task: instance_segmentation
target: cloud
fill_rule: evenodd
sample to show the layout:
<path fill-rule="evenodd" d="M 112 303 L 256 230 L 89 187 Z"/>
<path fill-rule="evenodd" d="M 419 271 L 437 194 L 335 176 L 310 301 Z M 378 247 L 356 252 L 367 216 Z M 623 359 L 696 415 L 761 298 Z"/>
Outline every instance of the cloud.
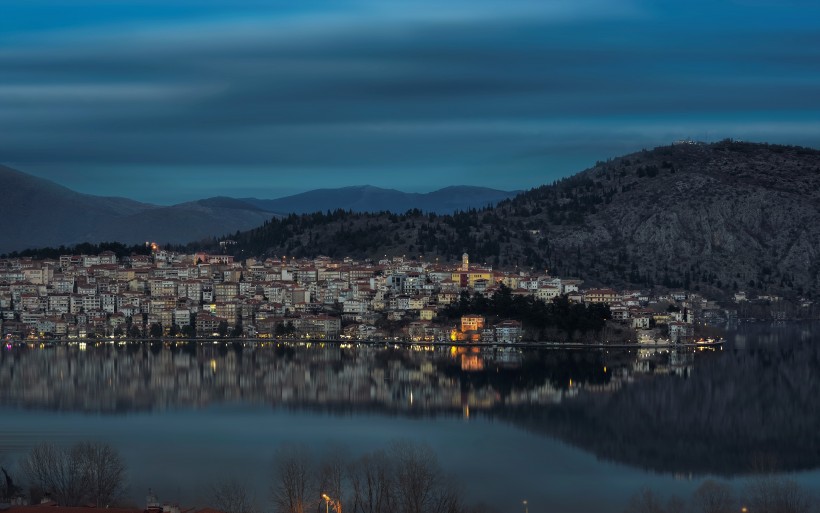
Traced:
<path fill-rule="evenodd" d="M 230 183 L 250 187 L 262 181 L 294 188 L 307 169 L 324 186 L 349 185 L 348 179 L 388 186 L 404 179 L 406 172 L 429 189 L 478 176 L 494 187 L 525 188 L 580 169 L 600 158 L 707 132 L 716 137 L 753 133 L 757 139 L 819 145 L 813 122 L 819 111 L 816 30 L 781 25 L 753 31 L 744 25 L 695 27 L 677 22 L 669 13 L 638 4 L 619 12 L 598 2 L 482 2 L 449 2 L 439 11 L 424 2 L 344 2 L 329 12 L 316 3 L 304 11 L 254 17 L 104 25 L 95 30 L 61 29 L 32 42 L 0 46 L 0 159 L 70 185 L 100 188 L 91 192 L 119 193 L 96 171 L 83 178 L 83 169 L 106 169 L 109 176 L 141 174 L 161 184 L 171 169 L 193 181 L 198 169 L 233 170 Z M 494 172 L 530 154 L 549 155 L 517 172 Z M 211 176 L 215 189 L 225 186 Z M 177 188 L 184 178 L 167 183 Z"/>

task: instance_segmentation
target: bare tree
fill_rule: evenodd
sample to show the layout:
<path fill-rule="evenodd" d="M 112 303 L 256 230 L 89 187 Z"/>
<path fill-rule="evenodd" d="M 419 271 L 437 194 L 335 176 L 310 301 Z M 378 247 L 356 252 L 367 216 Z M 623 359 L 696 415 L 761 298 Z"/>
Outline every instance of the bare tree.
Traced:
<path fill-rule="evenodd" d="M 390 455 L 394 460 L 395 476 L 393 481 L 397 510 L 403 513 L 441 513 L 449 511 L 454 505 L 454 496 L 446 485 L 443 473 L 439 465 L 435 454 L 429 446 L 407 442 L 397 442 L 390 448 Z"/>
<path fill-rule="evenodd" d="M 310 452 L 303 446 L 279 447 L 274 458 L 274 480 L 270 489 L 271 496 L 276 511 L 282 513 L 307 513 L 310 506 L 319 503 L 319 499 L 314 497 L 314 492 L 312 469 L 312 460 Z"/>
<path fill-rule="evenodd" d="M 794 481 L 770 475 L 752 479 L 747 486 L 747 494 L 749 498 L 749 507 L 750 511 L 770 513 L 805 513 L 810 511 L 812 507 L 812 500 L 809 494 Z"/>
<path fill-rule="evenodd" d="M 685 513 L 688 511 L 686 501 L 679 496 L 673 495 L 668 499 L 666 509 L 666 513 Z"/>
<path fill-rule="evenodd" d="M 100 507 L 111 505 L 125 490 L 125 465 L 119 453 L 107 444 L 83 442 L 68 449 L 62 449 L 50 444 L 42 444 L 34 448 L 21 462 L 21 468 L 34 490 L 50 494 L 55 501 L 64 506 L 76 506 L 91 502 Z"/>
<path fill-rule="evenodd" d="M 77 460 L 79 465 L 84 484 L 84 490 L 89 501 L 99 507 L 107 507 L 113 504 L 125 492 L 126 472 L 126 467 L 119 453 L 108 444 L 84 442 L 76 445 L 71 450 L 71 457 Z"/>
<path fill-rule="evenodd" d="M 338 504 L 347 504 L 346 497 L 346 486 L 348 479 L 348 466 L 346 462 L 349 458 L 345 450 L 340 446 L 334 446 L 323 452 L 323 456 L 319 466 L 318 495 L 326 494 L 332 498 Z"/>
<path fill-rule="evenodd" d="M 697 488 L 693 494 L 693 500 L 696 512 L 701 513 L 729 513 L 735 511 L 735 501 L 732 489 L 728 484 L 708 479 Z"/>
<path fill-rule="evenodd" d="M 629 513 L 664 513 L 664 509 L 659 499 L 651 490 L 644 488 L 630 498 L 626 511 Z"/>
<path fill-rule="evenodd" d="M 353 494 L 352 509 L 353 513 L 385 513 L 394 511 L 393 482 L 393 472 L 392 465 L 385 451 L 379 450 L 372 453 L 364 455 L 352 465 L 349 470 Z"/>
<path fill-rule="evenodd" d="M 231 479 L 219 483 L 211 487 L 210 500 L 214 508 L 225 513 L 255 513 L 258 511 L 253 496 L 249 493 L 248 488 L 245 483 L 235 479 Z"/>
<path fill-rule="evenodd" d="M 52 444 L 45 443 L 37 446 L 22 460 L 22 469 L 34 488 L 48 494 L 59 504 L 63 506 L 76 506 L 85 502 L 86 494 L 86 485 L 83 481 L 82 464 L 75 450 L 67 450 L 61 449 Z"/>

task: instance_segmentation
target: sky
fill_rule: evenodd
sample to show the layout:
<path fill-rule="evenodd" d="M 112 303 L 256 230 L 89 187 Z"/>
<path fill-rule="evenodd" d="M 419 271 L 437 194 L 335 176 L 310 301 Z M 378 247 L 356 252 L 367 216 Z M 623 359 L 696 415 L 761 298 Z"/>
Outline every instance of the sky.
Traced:
<path fill-rule="evenodd" d="M 679 2 L 640 0 L 53 0 L 1 0 L 0 5 L 0 162 L 86 193 L 122 196 L 163 205 L 214 196 L 273 198 L 310 189 L 365 184 L 417 192 L 464 184 L 514 190 L 536 187 L 592 166 L 596 161 L 686 138 L 711 141 L 727 138 L 820 147 L 820 3 L 813 1 L 720 0 Z"/>

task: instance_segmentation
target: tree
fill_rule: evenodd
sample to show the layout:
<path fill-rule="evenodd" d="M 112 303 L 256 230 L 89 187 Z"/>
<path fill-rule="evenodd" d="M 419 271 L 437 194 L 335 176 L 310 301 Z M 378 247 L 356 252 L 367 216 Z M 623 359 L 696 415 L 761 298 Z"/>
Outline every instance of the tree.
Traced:
<path fill-rule="evenodd" d="M 40 493 L 49 493 L 57 503 L 63 506 L 76 506 L 83 502 L 82 489 L 83 484 L 79 472 L 79 464 L 69 452 L 62 450 L 51 444 L 41 444 L 32 449 L 26 458 L 22 461 L 21 466 L 33 488 Z"/>
<path fill-rule="evenodd" d="M 227 321 L 223 320 L 221 321 L 220 321 L 217 328 L 217 332 L 218 336 L 223 337 L 227 336 L 228 330 L 228 325 Z"/>
<path fill-rule="evenodd" d="M 141 337 L 142 335 L 140 328 L 135 324 L 133 324 L 129 327 L 128 332 L 128 336 L 135 339 Z"/>
<path fill-rule="evenodd" d="M 394 491 L 396 499 L 397 511 L 404 513 L 444 513 L 450 510 L 455 498 L 446 482 L 445 477 L 439 465 L 435 454 L 429 446 L 407 442 L 397 442 L 389 449 L 395 465 Z"/>
<path fill-rule="evenodd" d="M 92 503 L 99 507 L 108 507 L 123 493 L 125 485 L 125 465 L 119 453 L 109 445 L 98 443 L 83 442 L 66 449 L 59 448 L 52 444 L 45 443 L 36 447 L 22 460 L 21 467 L 34 488 L 40 491 L 49 493 L 55 501 L 62 506 L 76 506 Z"/>
<path fill-rule="evenodd" d="M 348 474 L 346 462 L 350 459 L 343 448 L 339 446 L 335 446 L 322 452 L 323 456 L 319 466 L 318 495 L 326 494 L 333 498 L 338 504 L 346 504 L 345 491 L 345 486 Z"/>
<path fill-rule="evenodd" d="M 749 500 L 749 510 L 770 513 L 805 513 L 811 510 L 812 502 L 807 492 L 798 485 L 795 481 L 770 475 L 753 478 L 747 485 L 747 496 Z"/>
<path fill-rule="evenodd" d="M 350 475 L 353 497 L 352 501 L 353 511 L 357 513 L 383 513 L 395 511 L 394 504 L 392 466 L 388 456 L 382 449 L 373 453 L 364 455 L 351 466 Z"/>
<path fill-rule="evenodd" d="M 701 513 L 729 513 L 736 510 L 734 506 L 735 502 L 731 487 L 727 484 L 707 479 L 696 489 L 693 495 L 693 500 L 696 512 Z"/>
<path fill-rule="evenodd" d="M 627 513 L 664 513 L 664 509 L 659 499 L 651 490 L 645 488 L 631 497 L 626 509 Z"/>
<path fill-rule="evenodd" d="M 90 500 L 98 507 L 108 507 L 124 492 L 126 468 L 122 458 L 116 450 L 107 444 L 85 442 L 75 446 L 76 455 L 82 462 L 83 475 L 89 489 L 87 493 Z"/>
<path fill-rule="evenodd" d="M 673 496 L 668 499 L 666 509 L 666 513 L 688 513 L 687 505 L 685 500 L 677 496 Z"/>
<path fill-rule="evenodd" d="M 196 329 L 194 324 L 189 324 L 183 327 L 182 328 L 182 333 L 185 338 L 195 338 L 196 336 Z"/>
<path fill-rule="evenodd" d="M 249 494 L 247 486 L 241 481 L 235 479 L 231 479 L 212 486 L 210 495 L 211 505 L 218 510 L 224 513 L 256 513 L 258 509 L 252 496 Z"/>
<path fill-rule="evenodd" d="M 149 336 L 152 338 L 161 338 L 163 334 L 163 330 L 161 325 L 157 323 L 152 323 L 149 329 Z"/>
<path fill-rule="evenodd" d="M 304 446 L 288 446 L 278 448 L 274 458 L 274 480 L 270 489 L 271 497 L 276 511 L 280 513 L 307 513 L 311 504 L 318 503 L 314 493 L 312 470 L 312 458 L 309 451 Z"/>

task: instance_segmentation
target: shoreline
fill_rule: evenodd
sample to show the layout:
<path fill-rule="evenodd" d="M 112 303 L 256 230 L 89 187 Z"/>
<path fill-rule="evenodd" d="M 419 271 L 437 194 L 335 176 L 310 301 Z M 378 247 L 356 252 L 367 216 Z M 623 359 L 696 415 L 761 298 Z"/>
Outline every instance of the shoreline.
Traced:
<path fill-rule="evenodd" d="M 164 338 L 154 339 L 78 339 L 32 340 L 7 342 L 6 347 L 42 347 L 71 346 L 83 344 L 106 345 L 152 344 L 156 343 L 169 344 L 184 344 L 211 345 L 239 343 L 243 344 L 312 344 L 380 346 L 387 347 L 393 346 L 406 347 L 418 346 L 431 347 L 488 348 L 559 349 L 639 349 L 715 347 L 727 343 L 723 338 L 698 342 L 675 343 L 671 342 L 645 343 L 630 342 L 626 343 L 590 343 L 537 341 L 515 342 L 469 342 L 445 341 L 376 340 L 314 339 L 227 338 Z"/>

